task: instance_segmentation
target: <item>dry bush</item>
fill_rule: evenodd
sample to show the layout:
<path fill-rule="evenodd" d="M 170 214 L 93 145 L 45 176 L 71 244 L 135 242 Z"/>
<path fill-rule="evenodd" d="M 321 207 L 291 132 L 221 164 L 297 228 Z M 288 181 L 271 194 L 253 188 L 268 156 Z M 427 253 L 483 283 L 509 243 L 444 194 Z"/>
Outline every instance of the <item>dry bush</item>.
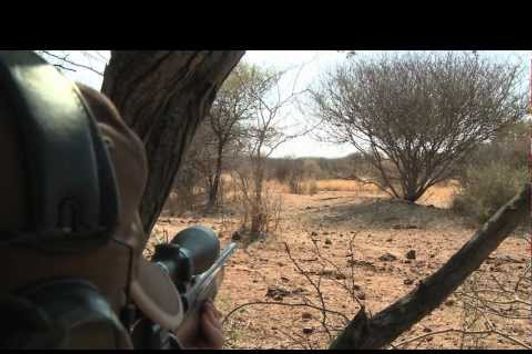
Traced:
<path fill-rule="evenodd" d="M 511 197 L 517 193 L 522 185 L 526 182 L 527 176 L 527 170 L 525 164 L 520 168 L 515 168 L 502 161 L 495 161 L 488 165 L 481 167 L 471 166 L 466 170 L 462 188 L 456 197 L 453 203 L 453 208 L 458 214 L 470 216 L 481 222 L 485 221 L 498 209 L 508 201 Z"/>
<path fill-rule="evenodd" d="M 415 202 L 433 185 L 451 177 L 460 161 L 475 148 L 476 144 L 492 139 L 500 128 L 523 117 L 526 105 L 526 94 L 521 84 L 521 71 L 519 65 L 510 63 L 496 63 L 475 53 L 435 52 L 421 54 L 412 52 L 401 54 L 354 58 L 345 62 L 324 76 L 320 86 L 311 91 L 315 115 L 320 118 L 322 137 L 340 143 L 349 143 L 367 158 L 379 172 L 382 181 L 375 180 L 384 191 L 399 199 Z M 386 164 L 391 165 L 391 169 L 386 168 Z"/>
<path fill-rule="evenodd" d="M 312 179 L 305 181 L 304 186 L 305 194 L 312 195 L 316 194 L 318 192 L 318 188 L 317 183 L 315 179 Z"/>
<path fill-rule="evenodd" d="M 241 234 L 248 236 L 244 243 L 249 243 L 275 233 L 279 230 L 281 221 L 282 203 L 282 197 L 280 193 L 272 188 L 267 184 L 263 185 L 263 189 L 261 193 L 260 204 L 257 204 L 256 196 L 250 173 L 239 171 L 234 171 L 232 181 L 237 189 L 234 194 L 234 200 L 239 207 L 239 213 L 241 220 L 241 225 L 240 230 Z M 254 233 L 250 232 L 253 219 L 258 222 L 258 232 Z"/>
<path fill-rule="evenodd" d="M 529 123 L 523 121 L 506 127 L 498 132 L 497 137 L 488 143 L 479 146 L 464 164 L 462 173 L 459 177 L 463 187 L 454 202 L 454 208 L 458 213 L 470 216 L 481 222 L 485 220 L 519 190 L 522 185 L 527 179 L 526 154 L 528 147 L 528 133 L 531 128 Z"/>
<path fill-rule="evenodd" d="M 290 193 L 290 190 L 288 185 L 280 182 L 276 180 L 269 180 L 265 182 L 265 186 L 266 186 L 268 190 L 273 191 L 279 193 Z"/>
<path fill-rule="evenodd" d="M 357 192 L 376 193 L 380 193 L 380 189 L 374 185 L 369 183 L 364 183 L 361 181 L 357 181 L 345 179 L 328 179 L 326 180 L 319 180 L 316 182 L 318 191 L 340 191 Z"/>
<path fill-rule="evenodd" d="M 204 198 L 204 192 L 198 182 L 199 178 L 198 171 L 192 168 L 188 165 L 185 164 L 174 180 L 174 188 L 167 198 L 162 213 L 164 215 L 177 216 L 187 211 L 195 211 L 199 209 Z"/>
<path fill-rule="evenodd" d="M 303 181 L 303 175 L 301 174 L 302 175 L 291 174 L 288 181 L 288 186 L 291 194 L 304 194 L 303 191 L 303 185 L 302 187 Z"/>

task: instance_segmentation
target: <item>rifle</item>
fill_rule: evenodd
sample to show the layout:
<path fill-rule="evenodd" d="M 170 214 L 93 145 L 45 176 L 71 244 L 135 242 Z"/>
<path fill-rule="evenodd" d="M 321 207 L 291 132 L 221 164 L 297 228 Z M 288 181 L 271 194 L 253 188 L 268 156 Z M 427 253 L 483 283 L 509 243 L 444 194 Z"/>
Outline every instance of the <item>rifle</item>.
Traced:
<path fill-rule="evenodd" d="M 169 331 L 163 329 L 157 324 L 152 322 L 141 314 L 137 319 L 131 330 L 131 336 L 135 349 L 176 349 L 181 347 L 179 343 L 184 338 L 196 335 L 199 329 L 200 308 L 206 299 L 214 299 L 221 283 L 223 275 L 223 266 L 236 249 L 236 243 L 232 242 L 220 253 L 220 243 L 214 231 L 203 226 L 194 226 L 183 230 L 176 234 L 170 243 L 161 244 L 156 246 L 154 255 L 151 260 L 170 276 L 180 295 L 184 313 L 183 321 L 176 331 L 177 337 Z"/>

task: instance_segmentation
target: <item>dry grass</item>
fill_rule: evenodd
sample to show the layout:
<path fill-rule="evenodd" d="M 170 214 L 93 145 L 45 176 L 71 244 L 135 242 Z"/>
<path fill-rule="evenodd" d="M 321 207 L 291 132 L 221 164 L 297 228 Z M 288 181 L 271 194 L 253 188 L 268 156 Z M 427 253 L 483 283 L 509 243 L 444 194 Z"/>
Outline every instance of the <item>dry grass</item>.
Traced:
<path fill-rule="evenodd" d="M 375 186 L 370 184 L 366 184 L 356 181 L 351 180 L 335 179 L 329 179 L 327 180 L 321 180 L 317 181 L 317 186 L 319 191 L 340 191 L 359 192 L 363 191 L 368 192 L 380 193 L 379 189 Z"/>
<path fill-rule="evenodd" d="M 418 204 L 425 205 L 432 205 L 441 208 L 450 208 L 457 192 L 459 191 L 460 186 L 459 182 L 455 180 L 450 181 L 438 184 L 430 188 L 417 202 Z"/>

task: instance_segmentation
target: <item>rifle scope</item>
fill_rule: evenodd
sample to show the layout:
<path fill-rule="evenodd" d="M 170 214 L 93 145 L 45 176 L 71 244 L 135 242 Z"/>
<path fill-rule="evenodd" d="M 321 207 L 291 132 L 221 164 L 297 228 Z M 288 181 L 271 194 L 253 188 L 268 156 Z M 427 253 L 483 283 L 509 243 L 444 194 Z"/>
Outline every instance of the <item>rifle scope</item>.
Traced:
<path fill-rule="evenodd" d="M 177 233 L 170 243 L 157 245 L 153 256 L 152 261 L 159 265 L 170 277 L 174 283 L 181 284 L 191 280 L 192 277 L 202 273 L 209 269 L 220 255 L 220 243 L 216 234 L 212 229 L 200 225 L 187 228 Z"/>

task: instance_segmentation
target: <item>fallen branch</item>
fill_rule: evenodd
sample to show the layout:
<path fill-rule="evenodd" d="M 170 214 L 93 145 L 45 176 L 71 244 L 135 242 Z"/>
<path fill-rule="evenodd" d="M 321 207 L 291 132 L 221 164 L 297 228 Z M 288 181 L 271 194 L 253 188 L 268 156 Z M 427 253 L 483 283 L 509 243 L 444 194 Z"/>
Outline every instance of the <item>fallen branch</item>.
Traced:
<path fill-rule="evenodd" d="M 386 346 L 436 308 L 455 290 L 465 281 L 468 276 L 480 266 L 483 262 L 527 216 L 530 185 L 526 184 L 525 188 L 491 217 L 458 252 L 453 255 L 438 271 L 422 281 L 414 290 L 371 318 L 370 319 L 362 308 L 340 335 L 331 344 L 330 349 L 378 349 Z"/>

